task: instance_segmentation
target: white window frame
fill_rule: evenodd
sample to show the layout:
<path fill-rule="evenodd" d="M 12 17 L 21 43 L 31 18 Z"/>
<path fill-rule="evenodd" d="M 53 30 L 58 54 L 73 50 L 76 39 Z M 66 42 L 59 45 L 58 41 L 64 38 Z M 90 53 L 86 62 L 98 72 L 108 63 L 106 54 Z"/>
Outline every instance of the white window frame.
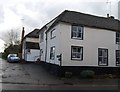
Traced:
<path fill-rule="evenodd" d="M 71 46 L 71 60 L 79 60 L 79 61 L 82 61 L 83 60 L 83 47 L 80 46 Z M 73 50 L 73 49 L 75 49 Z M 75 51 L 74 51 L 75 50 Z"/>
<path fill-rule="evenodd" d="M 108 66 L 108 49 L 105 49 L 105 48 L 98 48 L 98 64 L 99 66 Z M 100 52 L 101 52 L 101 55 L 100 55 Z M 100 61 L 100 60 L 102 60 Z M 100 59 L 101 58 L 101 59 Z M 105 61 L 106 60 L 106 61 Z"/>
<path fill-rule="evenodd" d="M 55 59 L 55 46 L 54 46 L 50 48 L 50 59 L 53 60 Z"/>
<path fill-rule="evenodd" d="M 81 26 L 76 26 L 72 25 L 71 32 L 71 37 L 72 39 L 76 39 L 83 40 L 83 27 Z"/>
<path fill-rule="evenodd" d="M 55 29 L 53 29 L 52 31 L 51 29 L 50 35 L 51 37 L 50 38 L 52 39 L 56 37 L 55 33 Z"/>
<path fill-rule="evenodd" d="M 116 44 L 119 44 L 120 42 L 120 32 L 116 32 Z"/>
<path fill-rule="evenodd" d="M 120 50 L 116 50 L 116 66 L 120 66 Z"/>

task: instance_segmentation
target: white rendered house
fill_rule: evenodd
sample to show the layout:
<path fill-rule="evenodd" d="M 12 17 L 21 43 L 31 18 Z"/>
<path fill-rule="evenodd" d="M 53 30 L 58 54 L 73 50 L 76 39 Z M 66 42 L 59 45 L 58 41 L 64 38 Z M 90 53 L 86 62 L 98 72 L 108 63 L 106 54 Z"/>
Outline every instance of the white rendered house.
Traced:
<path fill-rule="evenodd" d="M 23 39 L 23 44 L 22 55 L 22 59 L 23 59 L 27 62 L 34 62 L 38 60 L 36 59 L 38 59 L 40 54 L 39 47 L 39 37 L 37 33 L 39 30 L 40 29 L 34 29 L 33 31 L 26 35 Z"/>
<path fill-rule="evenodd" d="M 120 30 L 118 25 L 120 24 L 120 21 L 117 20 L 112 17 L 100 17 L 87 14 L 85 14 L 73 11 L 68 11 L 66 10 L 59 15 L 43 27 L 40 30 L 39 34 L 40 44 L 39 42 L 40 48 L 40 59 L 41 61 L 51 65 L 54 65 L 58 67 L 67 68 L 76 68 L 77 66 L 78 71 L 80 67 L 102 68 L 111 68 L 109 67 L 118 68 L 120 65 L 120 50 L 119 46 L 120 40 Z"/>

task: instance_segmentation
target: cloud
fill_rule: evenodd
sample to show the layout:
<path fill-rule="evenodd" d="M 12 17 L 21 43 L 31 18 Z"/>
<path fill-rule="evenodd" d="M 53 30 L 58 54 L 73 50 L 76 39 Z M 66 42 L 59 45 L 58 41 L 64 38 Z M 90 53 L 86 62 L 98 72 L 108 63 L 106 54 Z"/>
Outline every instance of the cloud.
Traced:
<path fill-rule="evenodd" d="M 0 5 L 0 24 L 4 22 L 4 13 L 2 5 Z"/>
<path fill-rule="evenodd" d="M 106 4 L 107 5 L 105 0 L 89 0 L 84 0 L 84 3 L 83 0 L 58 0 L 60 1 L 56 0 L 1 0 L 0 3 L 4 6 L 0 6 L 0 24 L 1 22 L 0 27 L 1 27 L 0 32 L 2 32 L 2 30 L 11 30 L 13 28 L 17 28 L 21 29 L 21 26 L 25 26 L 26 32 L 27 33 L 31 31 L 35 28 L 40 28 L 47 23 L 52 19 L 59 15 L 62 11 L 67 10 L 72 10 L 80 12 L 87 13 L 100 16 L 106 16 L 107 12 L 108 12 L 107 8 Z M 24 21 L 21 20 L 24 19 Z M 112 1 L 114 0 L 110 0 Z"/>
<path fill-rule="evenodd" d="M 13 30 L 18 31 L 21 35 L 22 26 L 26 27 L 25 28 L 25 34 L 29 33 L 30 32 L 36 28 L 40 28 L 50 21 L 51 20 L 57 16 L 62 12 L 65 10 L 69 10 L 81 12 L 89 14 L 91 14 L 99 16 L 103 16 L 105 17 L 107 13 L 110 13 L 109 7 L 110 9 L 110 4 L 107 4 L 106 1 L 108 0 L 0 0 L 0 39 L 6 40 L 6 36 L 7 32 L 13 29 Z M 118 14 L 117 9 L 118 8 L 117 4 L 119 0 L 109 0 L 107 1 L 111 2 L 111 14 L 117 17 Z M 25 20 L 22 20 L 23 19 Z"/>
<path fill-rule="evenodd" d="M 4 46 L 5 42 L 4 41 L 0 39 L 0 44 L 1 42 L 0 48 L 0 52 L 4 52 Z"/>

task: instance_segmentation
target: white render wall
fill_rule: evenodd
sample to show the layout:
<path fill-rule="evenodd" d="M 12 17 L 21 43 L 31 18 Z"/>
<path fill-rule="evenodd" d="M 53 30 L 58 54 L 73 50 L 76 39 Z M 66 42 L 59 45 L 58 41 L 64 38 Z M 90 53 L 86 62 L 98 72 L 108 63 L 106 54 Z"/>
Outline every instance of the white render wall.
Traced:
<path fill-rule="evenodd" d="M 83 40 L 71 39 L 71 24 L 60 22 L 60 23 L 56 25 L 53 29 L 55 28 L 55 33 L 56 37 L 52 39 L 50 39 L 50 32 L 52 29 L 47 33 L 47 57 L 46 62 L 54 64 L 60 65 L 60 61 L 58 61 L 57 55 L 63 54 L 62 55 L 62 60 L 61 65 L 64 66 L 98 66 L 98 48 L 104 48 L 108 49 L 108 66 L 102 66 L 105 67 L 116 67 L 116 61 L 115 50 L 118 50 L 118 45 L 116 45 L 116 32 L 103 29 L 93 28 L 88 27 L 84 27 Z M 71 60 L 71 46 L 82 46 L 83 48 L 83 61 Z M 43 53 L 41 57 L 41 61 L 45 61 L 46 42 L 45 41 L 46 35 L 45 33 L 46 29 L 44 32 L 44 42 L 40 43 L 40 49 L 43 49 Z M 55 46 L 55 60 L 50 60 L 50 48 L 52 47 Z"/>
<path fill-rule="evenodd" d="M 58 65 L 60 65 L 60 61 L 58 60 L 57 55 L 60 55 L 61 54 L 60 49 L 60 44 L 61 46 L 60 41 L 60 36 L 61 38 L 60 33 L 60 28 L 59 27 L 61 26 L 57 25 L 47 33 L 47 58 L 46 62 Z M 50 59 L 50 48 L 52 47 L 55 46 L 55 59 L 53 60 Z M 51 30 L 53 30 L 54 28 L 54 33 L 55 37 L 51 39 Z"/>
<path fill-rule="evenodd" d="M 32 62 L 38 61 L 36 60 L 40 57 L 39 56 L 40 51 L 39 50 L 31 49 L 30 48 L 30 53 L 26 53 L 27 57 L 27 61 Z"/>
<path fill-rule="evenodd" d="M 56 37 L 54 38 L 52 40 L 50 35 L 52 34 L 50 33 L 52 29 L 51 29 L 48 33 L 47 31 L 47 54 L 46 53 L 46 32 L 45 34 L 46 30 L 44 30 L 44 38 L 43 43 L 42 41 L 41 43 L 39 39 L 40 44 L 40 49 L 44 50 L 43 51 L 43 52 L 40 58 L 41 61 L 45 61 L 45 54 L 47 55 L 46 57 L 47 57 L 46 60 L 47 63 L 52 63 L 53 64 L 60 65 L 60 61 L 58 61 L 57 55 L 60 55 L 60 31 L 58 30 L 59 26 L 60 25 L 56 26 L 57 27 L 53 28 L 54 30 L 55 28 L 54 33 Z M 55 46 L 55 59 L 53 60 L 50 59 L 50 48 L 52 47 Z M 40 34 L 39 37 L 40 39 Z"/>
<path fill-rule="evenodd" d="M 114 44 L 116 43 L 115 40 L 116 36 L 114 35 L 117 34 L 113 31 L 110 31 L 102 29 L 92 28 L 88 27 L 84 27 L 83 40 L 71 39 L 71 25 L 69 24 L 64 23 L 60 23 L 58 29 L 59 30 L 61 34 L 60 35 L 61 45 L 60 49 L 61 47 L 62 57 L 62 66 L 98 66 L 98 48 L 104 48 L 108 49 L 108 66 L 114 67 L 116 66 L 116 62 L 115 51 L 116 50 L 118 49 L 118 45 Z M 74 46 L 83 46 L 83 61 L 81 61 L 71 60 L 71 45 Z"/>
<path fill-rule="evenodd" d="M 29 54 L 26 48 L 26 42 L 30 42 L 39 43 L 39 38 L 30 38 L 26 37 L 23 41 L 23 46 L 22 55 L 22 59 L 25 59 L 25 61 L 34 62 L 39 58 L 40 54 L 40 50 L 38 49 L 39 50 L 35 49 L 30 49 L 30 53 Z"/>
<path fill-rule="evenodd" d="M 26 42 L 24 38 L 23 42 L 22 53 L 22 59 L 25 59 L 26 58 L 25 54 L 26 46 Z"/>
<path fill-rule="evenodd" d="M 44 38 L 43 42 L 40 42 L 40 36 L 42 35 L 39 35 L 39 42 L 40 50 L 41 48 L 43 52 L 41 56 L 40 54 L 40 59 L 41 61 L 45 61 L 45 57 L 46 49 L 46 41 L 45 43 L 46 37 L 46 33 L 45 35 L 46 30 L 44 30 Z"/>

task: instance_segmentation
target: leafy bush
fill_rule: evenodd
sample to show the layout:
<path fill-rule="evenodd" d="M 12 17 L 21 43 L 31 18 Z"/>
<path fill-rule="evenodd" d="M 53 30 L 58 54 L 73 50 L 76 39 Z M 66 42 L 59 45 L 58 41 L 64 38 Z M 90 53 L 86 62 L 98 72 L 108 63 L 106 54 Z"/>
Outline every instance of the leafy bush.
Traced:
<path fill-rule="evenodd" d="M 71 78 L 72 76 L 72 72 L 65 72 L 65 78 Z"/>
<path fill-rule="evenodd" d="M 2 55 L 2 59 L 5 59 L 6 61 L 7 57 L 8 54 L 7 53 L 3 53 Z"/>
<path fill-rule="evenodd" d="M 95 76 L 95 72 L 91 70 L 84 70 L 80 73 L 80 77 L 85 78 L 93 78 Z"/>

